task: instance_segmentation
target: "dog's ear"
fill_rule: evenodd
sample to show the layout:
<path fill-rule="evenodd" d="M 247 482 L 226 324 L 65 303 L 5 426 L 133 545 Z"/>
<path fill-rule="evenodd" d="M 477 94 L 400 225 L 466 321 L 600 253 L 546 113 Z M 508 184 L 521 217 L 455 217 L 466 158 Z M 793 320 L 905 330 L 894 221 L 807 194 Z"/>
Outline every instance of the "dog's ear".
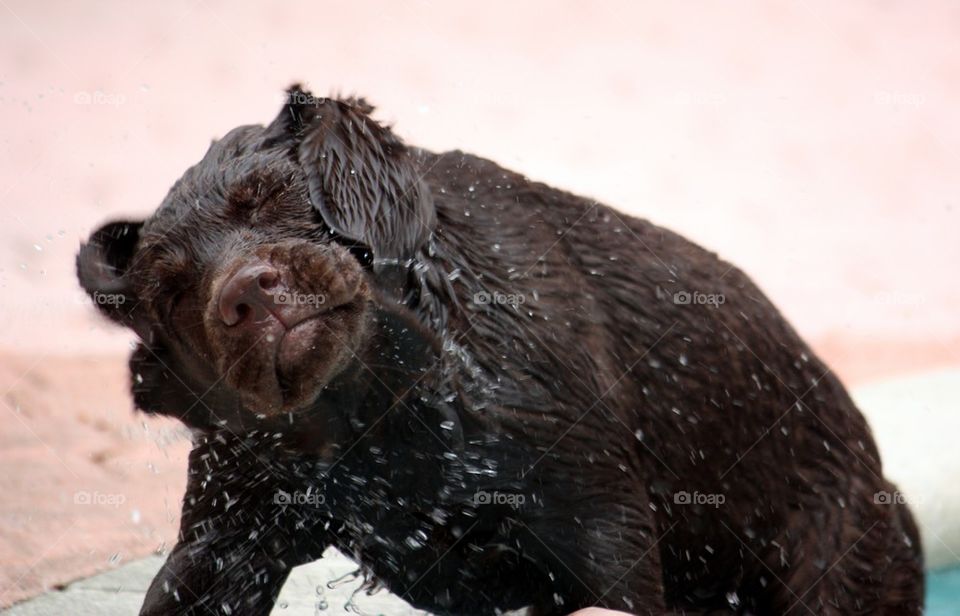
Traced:
<path fill-rule="evenodd" d="M 146 413 L 168 415 L 176 418 L 191 428 L 209 429 L 222 425 L 222 421 L 235 419 L 239 405 L 238 396 L 216 382 L 212 386 L 201 383 L 195 377 L 197 366 L 182 363 L 178 357 L 165 342 L 155 339 L 149 343 L 139 341 L 130 357 L 128 366 L 131 378 L 131 389 L 135 407 Z"/>
<path fill-rule="evenodd" d="M 315 97 L 294 85 L 288 92 L 287 103 L 276 120 L 267 129 L 267 135 L 276 140 L 283 134 L 294 137 L 294 153 L 307 178 L 311 201 L 331 230 L 347 243 L 356 243 L 370 251 L 375 271 L 378 264 L 411 258 L 427 239 L 435 225 L 435 208 L 429 191 L 417 173 L 412 152 L 388 129 L 380 125 L 369 116 L 373 108 L 361 99 L 335 100 Z"/>
<path fill-rule="evenodd" d="M 187 410 L 199 405 L 200 400 L 183 381 L 184 377 L 175 373 L 169 366 L 174 363 L 173 359 L 163 346 L 155 345 L 151 348 L 142 343 L 138 343 L 129 360 L 129 369 L 131 377 L 131 389 L 135 406 L 145 412 L 171 415 L 184 414 Z"/>
<path fill-rule="evenodd" d="M 80 284 L 92 299 L 95 306 L 108 317 L 121 324 L 133 327 L 134 312 L 137 302 L 132 286 L 125 274 L 129 266 L 138 241 L 142 222 L 119 221 L 106 224 L 94 232 L 86 243 L 82 243 L 76 259 L 77 274 Z"/>
<path fill-rule="evenodd" d="M 191 387 L 187 381 L 187 370 L 174 371 L 174 366 L 180 367 L 172 355 L 162 344 L 155 344 L 150 347 L 141 342 L 137 344 L 129 360 L 129 369 L 131 377 L 131 389 L 135 406 L 142 411 L 153 414 L 163 414 L 176 417 L 191 427 L 203 427 L 209 423 L 207 407 L 197 392 L 204 392 L 200 386 Z"/>

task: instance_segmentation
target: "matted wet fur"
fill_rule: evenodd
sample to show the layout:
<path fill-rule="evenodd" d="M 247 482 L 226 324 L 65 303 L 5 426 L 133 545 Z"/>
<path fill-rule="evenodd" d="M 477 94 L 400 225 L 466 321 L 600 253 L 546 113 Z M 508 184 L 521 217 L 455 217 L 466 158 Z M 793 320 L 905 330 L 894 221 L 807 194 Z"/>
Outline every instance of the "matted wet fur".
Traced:
<path fill-rule="evenodd" d="M 529 605 L 536 614 L 564 614 L 592 604 L 636 613 L 901 614 L 921 612 L 923 580 L 919 538 L 909 512 L 885 478 L 870 430 L 841 384 L 743 272 L 671 232 L 458 151 L 437 154 L 404 145 L 389 129 L 372 121 L 366 101 L 317 98 L 294 86 L 279 116 L 269 126 L 240 126 L 212 145 L 202 161 L 188 170 L 148 220 L 112 223 L 96 231 L 77 256 L 80 281 L 106 315 L 136 331 L 141 341 L 130 361 L 133 397 L 140 410 L 176 417 L 195 430 L 179 540 L 148 592 L 141 614 L 268 614 L 291 567 L 316 559 L 331 544 L 356 560 L 368 577 L 418 607 L 440 614 L 488 614 Z"/>

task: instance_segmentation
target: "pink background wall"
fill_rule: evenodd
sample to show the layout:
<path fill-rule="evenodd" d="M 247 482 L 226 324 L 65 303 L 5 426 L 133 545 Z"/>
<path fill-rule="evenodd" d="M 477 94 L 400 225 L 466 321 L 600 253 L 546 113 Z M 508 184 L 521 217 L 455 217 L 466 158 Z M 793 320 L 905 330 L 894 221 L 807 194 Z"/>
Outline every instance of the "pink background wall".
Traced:
<path fill-rule="evenodd" d="M 960 363 L 960 219 L 960 5 L 949 2 L 494 2 L 453 4 L 421 1 L 245 4 L 213 0 L 142 3 L 0 1 L 0 393 L 8 392 L 0 409 L 0 491 L 0 571 L 0 591 L 9 599 L 107 564 L 120 544 L 126 557 L 146 552 L 173 534 L 182 469 L 182 441 L 171 451 L 143 437 L 123 387 L 128 336 L 97 319 L 74 283 L 72 260 L 80 239 L 109 217 L 148 214 L 183 170 L 201 157 L 210 140 L 239 124 L 268 122 L 276 113 L 284 86 L 301 79 L 321 95 L 336 90 L 366 95 L 409 142 L 438 150 L 461 148 L 669 227 L 719 252 L 752 275 L 822 355 L 851 383 Z M 139 511 L 79 510 L 61 504 L 81 484 L 125 492 Z M 87 527 L 83 545 L 64 529 L 69 520 Z M 85 377 L 76 362 L 97 368 Z"/>
<path fill-rule="evenodd" d="M 950 271 L 960 263 L 957 172 L 960 155 L 960 6 L 950 3 L 717 2 L 604 4 L 603 10 L 580 3 L 483 3 L 451 8 L 447 3 L 283 3 L 246 8 L 237 3 L 192 0 L 162 4 L 9 2 L 0 10 L 2 131 L 0 153 L 3 218 L 0 263 L 5 318 L 0 348 L 72 352 L 120 349 L 119 336 L 86 331 L 96 323 L 73 293 L 71 255 L 91 226 L 115 215 L 149 213 L 182 170 L 201 156 L 210 139 L 239 124 L 268 121 L 276 112 L 282 87 L 301 79 L 321 93 L 337 90 L 365 94 L 412 143 L 440 150 L 459 147 L 673 228 L 716 250 L 750 272 L 807 336 L 824 349 L 845 355 L 864 341 L 875 356 L 879 339 L 899 348 L 930 347 L 887 360 L 895 370 L 933 361 L 957 361 L 959 286 Z"/>

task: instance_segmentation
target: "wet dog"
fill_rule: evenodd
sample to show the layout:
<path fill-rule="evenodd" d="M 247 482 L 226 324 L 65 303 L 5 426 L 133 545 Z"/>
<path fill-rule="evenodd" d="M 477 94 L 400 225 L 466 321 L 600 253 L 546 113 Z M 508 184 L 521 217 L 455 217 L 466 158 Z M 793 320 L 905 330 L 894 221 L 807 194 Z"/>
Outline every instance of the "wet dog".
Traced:
<path fill-rule="evenodd" d="M 278 117 L 268 126 L 243 126 L 228 133 L 176 182 L 157 211 L 144 221 L 115 222 L 98 229 L 78 254 L 78 279 L 106 315 L 136 332 L 140 341 L 129 362 L 136 407 L 178 418 L 195 430 L 179 540 L 148 592 L 141 614 L 268 614 L 290 568 L 318 558 L 332 544 L 354 559 L 369 578 L 420 608 L 443 614 L 488 614 L 529 606 L 536 614 L 563 614 L 592 604 L 639 613 L 920 613 L 923 582 L 918 534 L 906 507 L 881 496 L 890 492 L 869 428 L 842 386 L 752 282 L 735 267 L 667 230 L 457 151 L 438 154 L 408 146 L 371 118 L 372 109 L 363 99 L 323 100 L 294 86 Z"/>

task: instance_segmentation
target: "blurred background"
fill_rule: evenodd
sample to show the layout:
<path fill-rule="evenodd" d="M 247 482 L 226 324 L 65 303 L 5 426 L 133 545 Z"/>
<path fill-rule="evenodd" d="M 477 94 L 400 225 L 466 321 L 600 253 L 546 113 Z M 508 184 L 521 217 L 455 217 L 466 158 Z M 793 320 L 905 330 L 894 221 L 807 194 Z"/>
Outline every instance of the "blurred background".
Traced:
<path fill-rule="evenodd" d="M 921 521 L 930 566 L 941 568 L 960 565 L 960 456 L 953 442 L 960 431 L 960 178 L 960 5 L 950 2 L 830 1 L 684 2 L 293 2 L 250 4 L 212 0 L 173 0 L 164 3 L 0 1 L 0 607 L 155 552 L 162 552 L 174 542 L 189 438 L 177 423 L 136 415 L 127 392 L 125 367 L 131 336 L 99 319 L 74 280 L 73 259 L 81 239 L 107 219 L 143 216 L 154 210 L 174 180 L 205 152 L 210 140 L 241 124 L 269 122 L 277 113 L 285 86 L 299 80 L 318 94 L 363 94 L 406 141 L 436 151 L 461 148 L 548 183 L 591 197 L 679 232 L 735 263 L 751 275 L 852 390 L 874 426 L 889 476 L 899 483 Z"/>

